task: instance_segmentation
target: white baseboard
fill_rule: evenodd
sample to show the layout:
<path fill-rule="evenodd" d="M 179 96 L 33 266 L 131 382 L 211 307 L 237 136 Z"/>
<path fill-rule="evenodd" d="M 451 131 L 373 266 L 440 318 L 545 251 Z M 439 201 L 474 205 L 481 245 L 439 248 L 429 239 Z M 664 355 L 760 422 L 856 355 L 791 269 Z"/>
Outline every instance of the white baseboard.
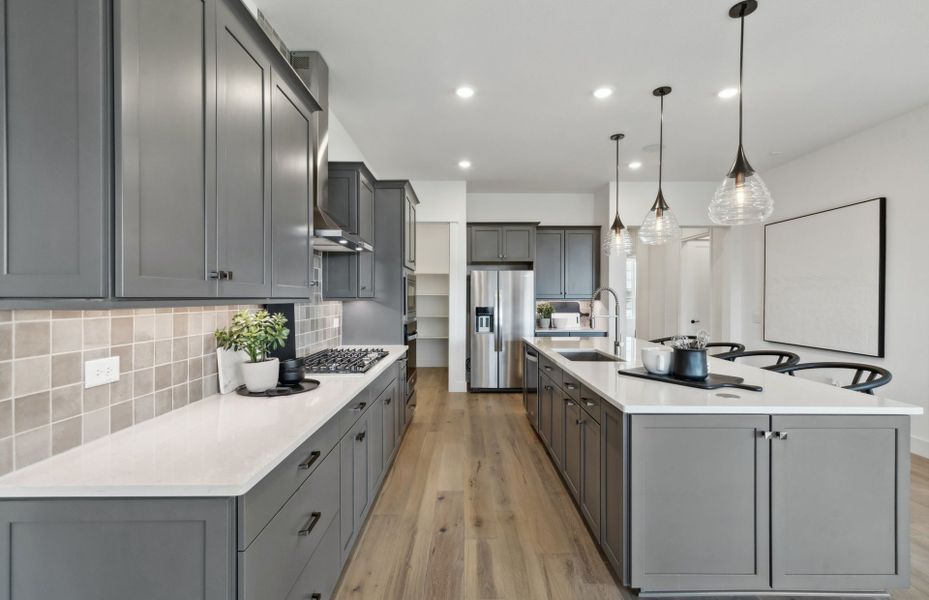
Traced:
<path fill-rule="evenodd" d="M 467 385 L 466 380 L 462 379 L 463 380 L 454 380 L 456 381 L 449 380 L 449 384 L 448 391 L 453 393 L 462 392 L 467 392 Z"/>
<path fill-rule="evenodd" d="M 929 440 L 924 439 L 916 436 L 911 436 L 911 452 L 925 458 L 929 458 Z"/>

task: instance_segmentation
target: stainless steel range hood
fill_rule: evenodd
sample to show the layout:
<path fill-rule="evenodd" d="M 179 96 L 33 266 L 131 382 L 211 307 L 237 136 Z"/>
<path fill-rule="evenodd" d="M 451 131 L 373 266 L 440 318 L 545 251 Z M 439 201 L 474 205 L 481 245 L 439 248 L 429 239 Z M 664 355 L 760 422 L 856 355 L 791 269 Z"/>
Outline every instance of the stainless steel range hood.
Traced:
<path fill-rule="evenodd" d="M 342 230 L 340 226 L 318 206 L 314 206 L 314 226 L 313 249 L 324 252 L 356 252 L 373 251 L 373 246 L 363 240 L 358 236 Z"/>

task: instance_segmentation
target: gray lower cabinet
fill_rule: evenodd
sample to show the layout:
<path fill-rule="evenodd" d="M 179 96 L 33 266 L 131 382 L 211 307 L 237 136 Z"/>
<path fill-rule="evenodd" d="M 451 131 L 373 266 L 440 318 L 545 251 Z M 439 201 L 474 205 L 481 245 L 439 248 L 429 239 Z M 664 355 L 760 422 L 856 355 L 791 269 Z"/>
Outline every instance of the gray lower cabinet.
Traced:
<path fill-rule="evenodd" d="M 536 278 L 536 294 L 538 298 L 555 299 L 589 299 L 599 285 L 600 253 L 600 229 L 596 227 L 568 227 L 564 228 L 540 227 L 536 233 L 536 253 L 534 269 Z"/>
<path fill-rule="evenodd" d="M 469 263 L 482 263 L 531 262 L 535 259 L 536 235 L 536 224 L 469 224 Z"/>
<path fill-rule="evenodd" d="M 398 388 L 396 380 L 385 390 L 383 398 L 383 425 L 382 432 L 383 450 L 382 455 L 385 473 L 389 463 L 392 459 L 397 446 L 398 438 L 397 420 Z"/>
<path fill-rule="evenodd" d="M 555 402 L 555 388 L 551 380 L 540 373 L 539 384 L 540 388 L 539 397 L 539 407 L 538 432 L 543 442 L 547 448 L 551 447 L 552 426 L 553 414 L 553 406 Z"/>
<path fill-rule="evenodd" d="M 0 502 L 0 582 L 0 600 L 46 600 L 58 598 L 72 600 L 161 600 L 170 599 L 235 600 L 235 508 L 233 499 L 96 499 L 11 500 Z"/>
<path fill-rule="evenodd" d="M 341 571 L 341 563 L 338 548 L 340 543 L 339 526 L 339 520 L 335 519 L 329 526 L 312 557 L 291 590 L 287 595 L 285 600 L 329 600 L 332 596 Z"/>
<path fill-rule="evenodd" d="M 910 417 L 874 416 L 772 416 L 771 430 L 775 432 L 771 443 L 772 582 L 775 588 L 818 591 L 876 591 L 909 587 L 909 463 Z"/>
<path fill-rule="evenodd" d="M 564 229 L 546 229 L 540 228 L 536 234 L 536 255 L 534 268 L 535 278 L 536 296 L 540 298 L 562 298 L 564 294 Z"/>
<path fill-rule="evenodd" d="M 627 431 L 628 420 L 624 418 L 623 413 L 611 406 L 603 406 L 601 412 L 601 495 L 602 501 L 600 539 L 601 547 L 607 559 L 624 584 L 629 584 L 626 538 L 628 513 L 626 500 L 627 462 L 626 444 L 628 440 Z"/>
<path fill-rule="evenodd" d="M 602 461 L 601 442 L 601 427 L 590 415 L 581 411 L 580 433 L 581 437 L 581 478 L 579 494 L 579 499 L 581 511 L 595 539 L 599 542 L 601 537 L 602 482 L 601 465 Z"/>
<path fill-rule="evenodd" d="M 554 462 L 559 471 L 563 471 L 564 467 L 565 435 L 565 416 L 567 404 L 570 400 L 569 396 L 556 386 L 552 402 L 551 423 L 550 452 Z"/>
<path fill-rule="evenodd" d="M 311 292 L 312 250 L 308 233 L 312 225 L 313 180 L 312 153 L 312 109 L 287 81 L 272 71 L 270 100 L 271 110 L 271 178 L 272 200 L 272 296 L 279 297 L 308 298 Z"/>
<path fill-rule="evenodd" d="M 369 501 L 364 513 L 366 515 L 374 498 L 377 494 L 384 469 L 384 427 L 383 423 L 384 415 L 383 395 L 372 403 L 366 414 L 368 436 L 367 483 Z"/>
<path fill-rule="evenodd" d="M 62 297 L 99 298 L 108 294 L 109 207 L 111 199 L 110 170 L 110 105 L 108 99 L 109 3 L 103 0 L 6 0 L 1 3 L 3 68 L 0 72 L 0 164 L 0 189 L 4 202 L 0 217 L 0 297 Z"/>
<path fill-rule="evenodd" d="M 576 501 L 580 502 L 582 482 L 583 443 L 582 436 L 582 410 L 575 401 L 568 399 L 565 403 L 564 422 L 564 464 L 563 464 L 565 480 L 571 493 Z"/>
<path fill-rule="evenodd" d="M 117 242 L 116 295 L 126 297 L 207 297 L 216 295 L 216 280 L 209 277 L 216 263 L 215 182 L 216 105 L 215 88 L 215 0 L 116 0 L 114 4 L 116 121 L 116 228 Z"/>
<path fill-rule="evenodd" d="M 762 434 L 768 429 L 769 417 L 765 415 L 636 415 L 631 416 L 629 521 L 634 525 L 630 531 L 631 585 L 646 591 L 763 590 L 770 588 L 769 524 L 770 520 L 769 487 L 770 444 Z"/>

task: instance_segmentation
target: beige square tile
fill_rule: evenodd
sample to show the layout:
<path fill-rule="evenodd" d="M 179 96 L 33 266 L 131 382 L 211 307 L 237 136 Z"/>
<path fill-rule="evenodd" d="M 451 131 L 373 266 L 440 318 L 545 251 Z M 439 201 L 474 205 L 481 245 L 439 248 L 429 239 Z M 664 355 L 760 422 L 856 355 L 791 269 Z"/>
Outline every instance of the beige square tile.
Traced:
<path fill-rule="evenodd" d="M 105 346 L 109 346 L 110 336 L 110 318 L 95 318 L 93 319 L 84 319 L 83 324 L 83 346 L 85 349 L 90 348 L 97 348 Z"/>
<path fill-rule="evenodd" d="M 150 368 L 133 372 L 133 393 L 135 397 L 151 394 L 154 390 L 154 369 Z"/>
<path fill-rule="evenodd" d="M 119 357 L 120 367 L 120 373 L 126 373 L 133 370 L 133 345 L 125 345 L 123 346 L 110 347 L 110 355 Z"/>
<path fill-rule="evenodd" d="M 110 410 L 109 407 L 102 409 L 87 413 L 82 414 L 83 422 L 83 443 L 87 443 L 108 434 L 110 430 L 109 422 L 110 414 Z"/>
<path fill-rule="evenodd" d="M 155 325 L 155 339 L 158 340 L 170 339 L 174 336 L 173 331 L 173 325 L 174 321 L 173 314 L 156 314 L 154 319 Z"/>
<path fill-rule="evenodd" d="M 150 316 L 155 314 L 154 309 L 150 308 L 138 308 L 133 310 L 133 314 L 137 316 Z"/>
<path fill-rule="evenodd" d="M 0 400 L 10 398 L 12 395 L 12 362 L 0 362 Z"/>
<path fill-rule="evenodd" d="M 51 314 L 49 310 L 15 310 L 12 318 L 16 321 L 45 320 L 49 320 Z"/>
<path fill-rule="evenodd" d="M 188 401 L 191 403 L 198 401 L 202 399 L 202 383 L 201 379 L 192 379 L 188 385 Z"/>
<path fill-rule="evenodd" d="M 33 393 L 50 389 L 50 379 L 51 361 L 49 356 L 15 360 L 13 364 L 14 382 L 14 396 L 24 396 Z"/>
<path fill-rule="evenodd" d="M 8 438 L 4 439 L 0 439 L 0 475 L 7 474 L 13 470 L 13 438 Z"/>
<path fill-rule="evenodd" d="M 43 355 L 50 353 L 50 323 L 47 321 L 28 322 L 16 323 L 14 329 L 14 357 L 20 358 Z"/>
<path fill-rule="evenodd" d="M 82 438 L 82 417 L 78 416 L 73 418 L 58 422 L 52 425 L 52 432 L 51 447 L 52 455 L 58 454 L 75 447 L 81 444 Z"/>
<path fill-rule="evenodd" d="M 133 317 L 120 317 L 111 319 L 110 344 L 115 346 L 133 343 Z"/>
<path fill-rule="evenodd" d="M 13 400 L 6 400 L 1 402 L 0 403 L 0 438 L 5 438 L 11 436 L 13 432 L 13 412 L 12 410 Z"/>
<path fill-rule="evenodd" d="M 193 358 L 188 360 L 188 376 L 191 380 L 200 378 L 202 375 L 202 359 L 198 357 L 199 358 Z"/>
<path fill-rule="evenodd" d="M 215 331 L 216 327 L 216 319 L 217 313 L 213 312 L 207 312 L 203 314 L 202 323 L 202 333 L 207 334 L 211 334 Z"/>
<path fill-rule="evenodd" d="M 172 410 L 172 389 L 164 389 L 155 392 L 154 399 L 154 415 L 159 416 Z"/>
<path fill-rule="evenodd" d="M 83 312 L 79 310 L 53 310 L 51 317 L 53 319 L 78 319 L 83 316 Z"/>
<path fill-rule="evenodd" d="M 88 310 L 83 312 L 83 317 L 86 319 L 97 318 L 110 317 L 111 315 L 110 310 Z"/>
<path fill-rule="evenodd" d="M 207 376 L 201 380 L 203 384 L 202 389 L 203 398 L 206 398 L 215 394 L 219 393 L 218 386 L 218 376 Z"/>
<path fill-rule="evenodd" d="M 111 356 L 109 347 L 101 347 L 85 350 L 84 349 L 83 355 L 83 359 L 85 362 L 91 360 L 95 360 Z"/>
<path fill-rule="evenodd" d="M 211 354 L 203 356 L 203 371 L 204 375 L 210 375 L 218 373 L 217 357 L 215 353 Z"/>
<path fill-rule="evenodd" d="M 19 433 L 33 429 L 51 423 L 50 402 L 50 394 L 47 390 L 39 393 L 15 398 L 14 403 L 14 418 L 15 432 Z"/>
<path fill-rule="evenodd" d="M 51 381 L 52 388 L 82 382 L 82 352 L 72 352 L 74 353 L 61 354 L 52 356 L 51 361 L 52 370 Z"/>
<path fill-rule="evenodd" d="M 110 406 L 110 432 L 114 433 L 132 425 L 133 413 L 133 402 L 129 401 Z"/>
<path fill-rule="evenodd" d="M 153 394 L 134 399 L 133 403 L 134 423 L 137 424 L 155 417 L 154 406 L 154 398 Z"/>
<path fill-rule="evenodd" d="M 154 372 L 154 389 L 157 390 L 168 388 L 172 385 L 172 365 L 169 364 L 156 366 Z"/>
<path fill-rule="evenodd" d="M 175 338 L 172 343 L 172 356 L 174 361 L 182 360 L 188 358 L 188 338 L 184 337 L 180 338 Z"/>
<path fill-rule="evenodd" d="M 0 327 L 0 361 L 5 360 L 10 360 L 13 356 L 13 325 L 9 324 L 2 324 Z"/>
<path fill-rule="evenodd" d="M 184 313 L 176 314 L 173 315 L 173 337 L 182 337 L 188 335 L 188 314 Z"/>
<path fill-rule="evenodd" d="M 132 373 L 121 374 L 121 378 L 116 382 L 110 383 L 110 404 L 116 404 L 131 399 L 133 396 L 133 377 Z"/>
<path fill-rule="evenodd" d="M 175 410 L 188 404 L 188 387 L 186 383 L 185 384 L 179 385 L 172 388 L 172 405 Z"/>
<path fill-rule="evenodd" d="M 165 314 L 169 314 L 174 312 L 173 307 L 160 307 L 154 309 L 154 313 L 157 315 Z"/>
<path fill-rule="evenodd" d="M 82 410 L 82 392 L 83 388 L 82 384 L 77 384 L 55 389 L 51 391 L 51 402 L 52 420 L 53 422 L 69 418 L 80 414 Z"/>
<path fill-rule="evenodd" d="M 137 314 L 134 318 L 134 342 L 145 342 L 154 340 L 154 315 L 143 315 Z"/>
<path fill-rule="evenodd" d="M 8 322 L 12 320 L 12 311 L 10 310 L 0 310 L 0 322 Z"/>
<path fill-rule="evenodd" d="M 188 338 L 188 358 L 197 357 L 202 356 L 202 335 L 193 335 Z"/>
<path fill-rule="evenodd" d="M 217 347 L 214 335 L 212 334 L 204 334 L 202 341 L 202 351 L 204 355 L 209 355 L 215 353 Z"/>
<path fill-rule="evenodd" d="M 85 413 L 100 409 L 109 405 L 110 385 L 102 385 L 83 390 L 83 411 Z"/>
<path fill-rule="evenodd" d="M 193 335 L 202 334 L 202 313 L 188 313 L 188 334 Z"/>
<path fill-rule="evenodd" d="M 132 316 L 135 314 L 133 309 L 110 309 L 110 317 L 117 317 Z"/>
<path fill-rule="evenodd" d="M 154 365 L 160 365 L 170 363 L 172 359 L 172 350 L 173 340 L 169 339 L 162 340 L 158 340 L 154 342 Z"/>
<path fill-rule="evenodd" d="M 22 468 L 49 457 L 51 448 L 50 441 L 50 426 L 46 426 L 18 435 L 14 439 L 15 465 L 17 469 Z"/>
<path fill-rule="evenodd" d="M 134 343 L 134 369 L 153 367 L 154 363 L 154 343 L 151 342 Z"/>
<path fill-rule="evenodd" d="M 56 320 L 51 323 L 52 334 L 51 351 L 54 353 L 70 352 L 82 349 L 83 322 L 79 319 L 70 319 L 68 320 Z"/>
<path fill-rule="evenodd" d="M 172 368 L 172 384 L 175 385 L 186 383 L 188 376 L 187 361 L 184 360 L 173 363 Z"/>

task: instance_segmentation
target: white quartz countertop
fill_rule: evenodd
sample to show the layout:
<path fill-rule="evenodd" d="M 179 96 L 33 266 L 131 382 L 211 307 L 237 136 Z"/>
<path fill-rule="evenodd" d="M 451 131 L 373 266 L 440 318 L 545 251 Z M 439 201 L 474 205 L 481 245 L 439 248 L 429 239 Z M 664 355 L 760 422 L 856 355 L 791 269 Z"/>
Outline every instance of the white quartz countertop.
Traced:
<path fill-rule="evenodd" d="M 406 353 L 406 346 L 386 346 L 389 354 L 364 375 L 308 375 L 321 383 L 316 390 L 296 395 L 271 398 L 251 398 L 235 394 L 215 395 L 45 460 L 0 478 L 0 498 L 47 497 L 178 497 L 239 496 L 248 491 L 387 369 Z"/>
<path fill-rule="evenodd" d="M 534 330 L 537 335 L 541 334 L 564 333 L 575 333 L 591 335 L 595 334 L 600 335 L 606 335 L 609 330 L 602 328 L 579 327 L 565 328 L 537 328 Z"/>
<path fill-rule="evenodd" d="M 710 357 L 709 372 L 742 377 L 746 383 L 763 386 L 762 392 L 731 388 L 705 390 L 618 374 L 620 370 L 641 367 L 640 348 L 657 344 L 626 337 L 621 355 L 625 362 L 588 362 L 572 361 L 559 354 L 559 350 L 597 350 L 613 354 L 613 339 L 592 337 L 581 338 L 537 337 L 523 339 L 561 368 L 571 374 L 592 391 L 627 413 L 704 414 L 825 414 L 848 415 L 918 415 L 923 413 L 923 408 L 875 395 L 865 394 L 798 377 L 790 376 Z"/>

